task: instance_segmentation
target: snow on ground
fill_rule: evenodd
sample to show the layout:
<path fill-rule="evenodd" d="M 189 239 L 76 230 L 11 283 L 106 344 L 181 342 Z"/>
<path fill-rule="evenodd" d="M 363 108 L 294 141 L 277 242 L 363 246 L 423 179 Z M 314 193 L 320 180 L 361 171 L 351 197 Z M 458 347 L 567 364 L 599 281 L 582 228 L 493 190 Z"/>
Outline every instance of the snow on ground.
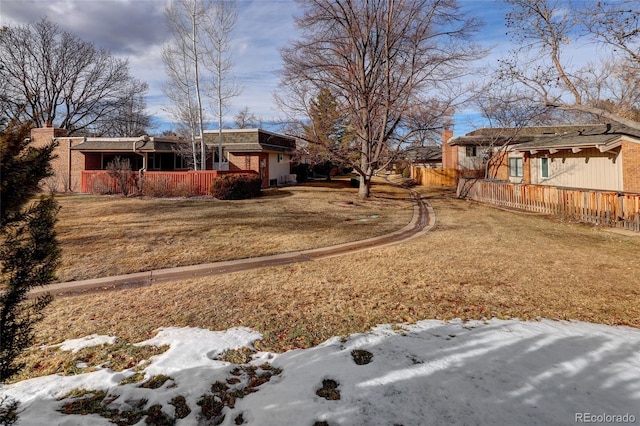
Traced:
<path fill-rule="evenodd" d="M 47 347 L 51 348 L 58 347 L 62 350 L 67 351 L 77 352 L 84 348 L 106 344 L 110 344 L 112 345 L 116 343 L 118 337 L 112 336 L 102 336 L 95 334 L 77 339 L 71 339 L 64 342 L 58 345 L 52 345 Z"/>
<path fill-rule="evenodd" d="M 277 425 L 416 425 L 545 425 L 587 423 L 640 423 L 640 330 L 626 327 L 614 327 L 578 322 L 495 320 L 463 322 L 423 321 L 413 325 L 380 326 L 367 333 L 332 339 L 316 347 L 279 354 L 259 353 L 251 364 L 258 366 L 267 363 L 283 371 L 272 370 L 274 376 L 264 384 L 256 383 L 256 391 L 236 400 L 234 408 L 224 407 L 224 424 Z M 217 381 L 231 383 L 228 387 L 242 386 L 231 379 L 241 377 L 236 365 L 214 360 L 227 349 L 248 346 L 261 336 L 248 328 L 236 328 L 221 332 L 190 328 L 165 328 L 155 338 L 139 344 L 171 344 L 169 351 L 154 358 L 145 370 L 146 375 L 166 374 L 174 378 L 155 390 L 140 388 L 138 384 L 117 385 L 133 371 L 115 372 L 105 369 L 76 376 L 47 376 L 0 387 L 0 393 L 21 401 L 20 425 L 110 425 L 109 420 L 96 415 L 66 415 L 58 412 L 64 402 L 55 400 L 75 388 L 106 390 L 112 395 L 119 395 L 109 407 L 124 410 L 127 401 L 147 399 L 147 406 L 161 404 L 164 413 L 173 417 L 175 408 L 167 403 L 178 395 L 184 396 L 192 412 L 178 421 L 177 425 L 214 424 L 202 421 L 198 402 L 203 395 L 211 394 L 211 385 Z M 316 394 L 329 380 L 336 382 L 339 400 L 330 400 Z M 373 356 L 369 363 L 359 365 L 354 362 L 353 350 L 365 351 Z"/>

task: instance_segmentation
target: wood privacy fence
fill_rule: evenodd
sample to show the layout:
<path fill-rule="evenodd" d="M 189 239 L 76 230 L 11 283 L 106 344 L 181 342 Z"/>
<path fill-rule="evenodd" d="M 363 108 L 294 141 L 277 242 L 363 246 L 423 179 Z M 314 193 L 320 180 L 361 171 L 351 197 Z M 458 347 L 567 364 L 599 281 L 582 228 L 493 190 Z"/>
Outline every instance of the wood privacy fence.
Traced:
<path fill-rule="evenodd" d="M 458 171 L 455 169 L 429 168 L 411 166 L 411 176 L 419 185 L 428 186 L 439 186 L 452 187 L 456 186 L 458 177 Z"/>
<path fill-rule="evenodd" d="M 543 213 L 603 226 L 620 228 L 640 232 L 640 194 L 561 188 L 550 186 L 519 184 L 473 179 L 459 179 L 457 190 L 458 196 L 481 202 L 503 207 Z"/>
<path fill-rule="evenodd" d="M 250 170 L 222 171 L 207 171 L 161 172 L 143 172 L 141 188 L 138 172 L 121 172 L 126 174 L 121 184 L 126 181 L 127 193 L 130 194 L 142 192 L 143 195 L 158 196 L 197 196 L 210 194 L 210 188 L 213 181 L 217 176 L 233 173 L 250 173 L 254 174 L 257 172 Z M 82 171 L 81 191 L 87 193 L 94 193 L 109 194 L 122 193 L 118 179 L 110 176 L 106 171 L 98 170 L 94 171 Z"/>

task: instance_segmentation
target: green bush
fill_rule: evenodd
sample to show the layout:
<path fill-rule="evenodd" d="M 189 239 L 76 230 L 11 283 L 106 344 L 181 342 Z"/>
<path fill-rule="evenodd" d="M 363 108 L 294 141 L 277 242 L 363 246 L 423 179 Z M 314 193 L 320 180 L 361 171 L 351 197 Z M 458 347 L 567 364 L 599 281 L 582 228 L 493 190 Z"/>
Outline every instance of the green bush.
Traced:
<path fill-rule="evenodd" d="M 260 178 L 257 174 L 245 173 L 235 173 L 231 174 L 226 174 L 216 177 L 213 181 L 211 187 L 211 195 L 217 199 L 228 200 L 234 200 L 245 199 L 255 197 L 260 195 L 262 183 Z"/>

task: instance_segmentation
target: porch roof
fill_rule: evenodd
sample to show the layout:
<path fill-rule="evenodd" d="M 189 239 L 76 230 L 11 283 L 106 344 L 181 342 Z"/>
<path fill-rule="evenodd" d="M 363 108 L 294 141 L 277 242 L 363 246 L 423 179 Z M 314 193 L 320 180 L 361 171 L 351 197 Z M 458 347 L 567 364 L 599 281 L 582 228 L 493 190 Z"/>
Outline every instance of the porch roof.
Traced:
<path fill-rule="evenodd" d="M 587 135 L 572 133 L 574 134 L 568 134 L 552 136 L 538 139 L 532 142 L 519 144 L 512 147 L 511 150 L 520 152 L 529 151 L 533 153 L 536 151 L 561 150 L 575 149 L 596 148 L 603 152 L 615 148 L 620 145 L 622 136 L 618 134 L 612 134 Z"/>
<path fill-rule="evenodd" d="M 142 152 L 173 152 L 177 151 L 178 145 L 181 141 L 169 139 L 149 137 L 142 137 L 138 138 L 87 138 L 81 143 L 70 149 L 85 152 L 132 152 L 135 146 L 135 151 Z"/>

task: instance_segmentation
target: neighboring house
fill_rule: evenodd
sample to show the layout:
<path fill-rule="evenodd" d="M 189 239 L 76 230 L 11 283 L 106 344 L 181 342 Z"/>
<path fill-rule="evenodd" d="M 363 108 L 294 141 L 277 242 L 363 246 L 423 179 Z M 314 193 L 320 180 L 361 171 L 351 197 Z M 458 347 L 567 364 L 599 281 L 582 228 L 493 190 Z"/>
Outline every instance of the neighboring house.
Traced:
<path fill-rule="evenodd" d="M 114 158 L 129 159 L 132 170 L 155 171 L 161 172 L 184 171 L 188 169 L 184 158 L 180 153 L 185 151 L 180 146 L 186 142 L 174 137 L 152 137 L 146 136 L 128 138 L 78 137 L 68 137 L 66 130 L 49 127 L 32 129 L 31 138 L 33 146 L 42 146 L 55 139 L 58 143 L 55 153 L 58 157 L 51 162 L 55 175 L 48 179 L 47 185 L 54 191 L 80 191 L 83 171 L 105 170 L 107 166 Z M 295 139 L 258 129 L 223 130 L 223 155 L 227 161 L 223 168 L 231 171 L 250 170 L 256 171 L 262 178 L 264 187 L 296 180 L 290 174 L 290 161 L 295 148 Z M 205 131 L 205 140 L 209 153 L 217 152 L 217 131 Z M 207 167 L 210 171 L 213 167 L 210 156 Z"/>
<path fill-rule="evenodd" d="M 492 158 L 492 165 L 489 177 L 511 182 L 565 187 L 628 192 L 640 192 L 640 132 L 621 125 L 596 124 L 573 126 L 546 126 L 518 129 L 481 129 L 460 137 L 452 138 L 443 150 L 444 155 L 448 152 L 452 164 L 463 174 L 470 171 L 482 172 L 488 159 Z"/>
<path fill-rule="evenodd" d="M 409 162 L 412 166 L 416 166 L 430 168 L 441 168 L 442 166 L 443 154 L 441 146 L 424 146 L 407 148 L 401 158 Z"/>
<path fill-rule="evenodd" d="M 223 164 L 223 170 L 227 167 L 229 171 L 238 170 L 253 170 L 259 173 L 263 181 L 263 187 L 274 186 L 279 184 L 295 182 L 295 176 L 291 175 L 291 161 L 296 148 L 296 139 L 257 128 L 253 129 L 226 129 L 222 130 Z M 205 130 L 204 135 L 206 144 L 209 150 L 217 155 L 219 143 L 219 132 L 215 130 Z"/>

